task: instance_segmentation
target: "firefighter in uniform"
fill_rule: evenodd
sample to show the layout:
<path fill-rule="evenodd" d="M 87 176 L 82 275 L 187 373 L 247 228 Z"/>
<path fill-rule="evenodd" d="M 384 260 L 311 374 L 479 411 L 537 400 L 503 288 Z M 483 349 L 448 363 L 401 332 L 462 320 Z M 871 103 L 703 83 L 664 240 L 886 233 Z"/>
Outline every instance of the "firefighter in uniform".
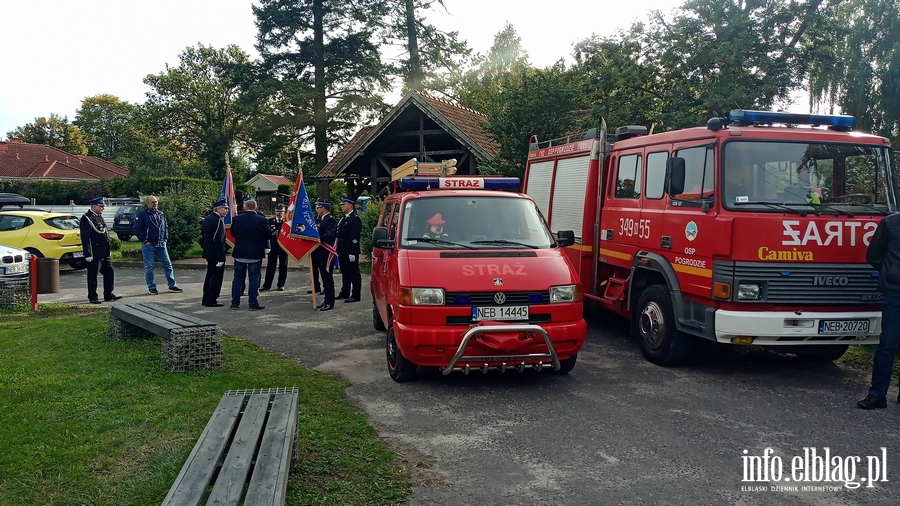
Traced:
<path fill-rule="evenodd" d="M 345 303 L 360 301 L 361 293 L 361 275 L 359 269 L 360 241 L 362 226 L 361 219 L 355 209 L 355 202 L 345 196 L 341 201 L 340 206 L 344 216 L 338 223 L 337 232 L 338 244 L 337 248 L 342 278 L 342 286 L 338 298 L 343 298 Z"/>
<path fill-rule="evenodd" d="M 80 231 L 84 257 L 87 263 L 87 285 L 89 302 L 93 304 L 100 304 L 101 302 L 97 293 L 98 273 L 103 275 L 103 293 L 105 301 L 114 301 L 122 298 L 113 294 L 114 282 L 114 272 L 110 257 L 109 232 L 102 214 L 105 204 L 103 198 L 97 198 L 89 202 L 91 208 L 80 217 Z"/>
<path fill-rule="evenodd" d="M 288 270 L 288 253 L 281 246 L 278 242 L 278 236 L 282 227 L 284 216 L 285 208 L 283 204 L 277 204 L 275 211 L 275 217 L 267 219 L 270 232 L 270 238 L 271 250 L 268 255 L 264 284 L 260 291 L 267 291 L 271 290 L 276 271 L 278 270 L 277 291 L 283 291 L 287 276 Z"/>
<path fill-rule="evenodd" d="M 324 301 L 316 307 L 321 311 L 333 309 L 335 300 L 334 283 L 332 274 L 333 264 L 330 260 L 331 254 L 323 246 L 319 246 L 312 252 L 313 269 L 320 278 L 324 292 Z M 333 245 L 337 231 L 337 222 L 331 214 L 332 203 L 324 200 L 318 200 L 315 205 L 317 216 L 317 226 L 321 244 Z"/>

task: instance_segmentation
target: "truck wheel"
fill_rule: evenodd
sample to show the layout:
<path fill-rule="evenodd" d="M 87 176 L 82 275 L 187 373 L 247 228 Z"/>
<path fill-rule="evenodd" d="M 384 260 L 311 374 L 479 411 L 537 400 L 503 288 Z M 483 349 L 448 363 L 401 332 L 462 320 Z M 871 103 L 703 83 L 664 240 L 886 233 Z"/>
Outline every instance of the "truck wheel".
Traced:
<path fill-rule="evenodd" d="M 632 328 L 632 335 L 637 338 L 645 358 L 656 365 L 673 365 L 682 363 L 688 359 L 693 349 L 694 342 L 692 336 L 680 332 L 676 329 L 673 305 L 666 286 L 661 284 L 647 287 L 641 295 L 637 307 L 637 311 L 633 313 Z"/>
<path fill-rule="evenodd" d="M 131 239 L 132 235 L 130 234 L 117 233 L 118 239 L 124 242 L 128 242 Z"/>
<path fill-rule="evenodd" d="M 804 347 L 800 350 L 793 350 L 798 358 L 818 362 L 832 362 L 842 357 L 848 349 L 850 345 L 824 345 L 822 346 L 816 346 Z"/>
<path fill-rule="evenodd" d="M 417 369 L 417 365 L 406 359 L 402 354 L 396 342 L 393 325 L 387 332 L 386 343 L 386 349 L 387 363 L 390 376 L 395 382 L 405 382 L 415 379 Z"/>
<path fill-rule="evenodd" d="M 381 318 L 373 299 L 372 306 L 372 310 L 373 326 L 376 330 L 385 332 L 386 328 Z"/>
<path fill-rule="evenodd" d="M 560 369 L 557 371 L 553 373 L 562 375 L 567 374 L 572 371 L 576 364 L 577 358 L 577 353 L 567 359 L 560 361 Z"/>

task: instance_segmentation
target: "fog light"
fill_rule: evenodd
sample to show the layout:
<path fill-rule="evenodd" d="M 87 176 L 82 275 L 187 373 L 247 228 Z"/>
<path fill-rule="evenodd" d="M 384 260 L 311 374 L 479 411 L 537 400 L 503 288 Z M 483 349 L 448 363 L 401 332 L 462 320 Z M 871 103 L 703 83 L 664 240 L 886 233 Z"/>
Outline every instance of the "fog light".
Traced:
<path fill-rule="evenodd" d="M 750 336 L 735 336 L 733 339 L 733 343 L 737 345 L 749 345 L 753 343 L 754 337 Z"/>

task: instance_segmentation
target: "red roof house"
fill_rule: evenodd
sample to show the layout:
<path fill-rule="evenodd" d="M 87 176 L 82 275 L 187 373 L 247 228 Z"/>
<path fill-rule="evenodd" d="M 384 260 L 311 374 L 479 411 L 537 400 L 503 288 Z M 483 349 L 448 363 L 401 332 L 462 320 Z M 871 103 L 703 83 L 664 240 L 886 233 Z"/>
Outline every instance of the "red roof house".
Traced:
<path fill-rule="evenodd" d="M 9 141 L 0 141 L 0 178 L 10 180 L 33 179 L 43 179 L 69 181 L 102 180 L 118 177 L 126 177 L 130 174 L 128 169 L 96 157 L 75 155 L 47 145 L 26 143 L 17 138 Z"/>

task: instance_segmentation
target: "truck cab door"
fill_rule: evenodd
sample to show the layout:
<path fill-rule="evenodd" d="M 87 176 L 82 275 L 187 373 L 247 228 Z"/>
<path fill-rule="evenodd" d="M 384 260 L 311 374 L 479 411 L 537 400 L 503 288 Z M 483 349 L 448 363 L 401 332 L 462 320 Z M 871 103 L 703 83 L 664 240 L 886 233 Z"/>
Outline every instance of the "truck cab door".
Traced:
<path fill-rule="evenodd" d="M 389 316 L 387 296 L 390 292 L 389 287 L 392 275 L 396 277 L 396 258 L 398 243 L 398 230 L 399 204 L 390 201 L 385 203 L 378 221 L 378 226 L 386 228 L 388 240 L 394 245 L 390 248 L 379 248 L 373 243 L 371 277 L 371 289 L 375 306 L 384 321 Z"/>

